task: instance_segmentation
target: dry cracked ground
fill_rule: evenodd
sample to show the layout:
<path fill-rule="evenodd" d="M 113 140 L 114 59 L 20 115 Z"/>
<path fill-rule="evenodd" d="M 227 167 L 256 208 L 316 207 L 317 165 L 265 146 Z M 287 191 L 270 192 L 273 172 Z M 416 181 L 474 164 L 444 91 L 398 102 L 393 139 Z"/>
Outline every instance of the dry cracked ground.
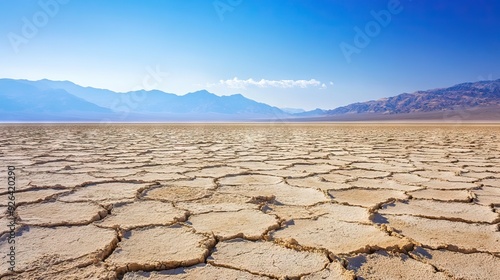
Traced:
<path fill-rule="evenodd" d="M 6 183 L 7 165 L 16 166 L 16 200 L 15 273 L 8 273 L 8 215 L 4 210 L 0 216 L 0 278 L 6 279 L 344 279 L 500 279 L 500 126 L 488 125 L 445 126 L 437 125 L 242 124 L 238 125 L 3 125 L 0 141 L 0 155 L 3 163 L 2 182 Z M 7 209 L 7 184 L 1 190 L 0 206 Z"/>

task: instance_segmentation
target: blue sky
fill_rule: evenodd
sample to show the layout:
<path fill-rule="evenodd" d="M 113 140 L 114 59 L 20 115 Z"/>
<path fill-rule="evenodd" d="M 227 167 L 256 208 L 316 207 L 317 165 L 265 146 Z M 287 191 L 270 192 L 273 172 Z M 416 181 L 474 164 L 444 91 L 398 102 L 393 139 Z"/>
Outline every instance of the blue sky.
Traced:
<path fill-rule="evenodd" d="M 359 1 L 341 0 L 291 0 L 287 1 L 251 0 L 176 0 L 123 1 L 113 0 L 0 0 L 0 78 L 69 80 L 78 84 L 124 92 L 141 88 L 156 89 L 179 94 L 205 89 L 220 95 L 240 93 L 252 99 L 280 107 L 291 107 L 308 109 L 329 108 L 424 89 L 449 86 L 461 82 L 500 78 L 500 1 L 388 0 Z"/>

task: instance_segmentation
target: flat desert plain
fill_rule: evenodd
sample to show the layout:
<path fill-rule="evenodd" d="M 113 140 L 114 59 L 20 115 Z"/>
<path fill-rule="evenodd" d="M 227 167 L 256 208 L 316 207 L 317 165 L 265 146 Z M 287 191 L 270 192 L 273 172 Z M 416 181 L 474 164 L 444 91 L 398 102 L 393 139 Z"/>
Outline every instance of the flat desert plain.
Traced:
<path fill-rule="evenodd" d="M 95 124 L 60 125 L 1 125 L 0 152 L 2 160 L 0 205 L 5 209 L 0 216 L 0 278 L 6 279 L 343 279 L 500 279 L 500 125 L 378 124 L 161 124 L 155 125 Z M 9 197 L 7 182 L 8 166 L 15 167 L 15 211 L 8 213 Z M 14 233 L 10 224 L 15 217 Z"/>

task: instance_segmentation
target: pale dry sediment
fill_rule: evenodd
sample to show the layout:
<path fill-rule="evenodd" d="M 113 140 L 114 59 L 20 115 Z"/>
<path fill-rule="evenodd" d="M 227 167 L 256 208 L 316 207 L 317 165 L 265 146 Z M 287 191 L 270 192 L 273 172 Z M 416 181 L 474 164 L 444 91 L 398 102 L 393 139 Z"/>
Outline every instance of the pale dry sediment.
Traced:
<path fill-rule="evenodd" d="M 0 237 L 1 277 L 7 279 L 282 279 L 385 279 L 389 278 L 464 279 L 497 278 L 500 255 L 500 125 L 477 125 L 457 126 L 435 125 L 256 124 L 172 125 L 59 125 L 37 126 L 4 125 L 0 155 L 6 164 L 16 166 L 17 176 L 16 210 L 8 213 L 7 188 L 1 190 Z M 6 253 L 10 251 L 8 223 L 16 216 L 16 273 L 9 274 Z"/>

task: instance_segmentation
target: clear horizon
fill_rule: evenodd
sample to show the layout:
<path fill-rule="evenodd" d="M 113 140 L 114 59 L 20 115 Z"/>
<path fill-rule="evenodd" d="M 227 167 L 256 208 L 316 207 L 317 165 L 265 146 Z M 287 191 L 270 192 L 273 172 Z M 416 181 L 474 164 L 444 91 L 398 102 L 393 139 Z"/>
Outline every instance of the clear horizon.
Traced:
<path fill-rule="evenodd" d="M 254 1 L 220 0 L 203 2 L 191 1 L 113 1 L 42 0 L 38 1 L 0 1 L 0 13 L 4 23 L 0 28 L 3 38 L 0 42 L 0 77 L 17 79 L 70 81 L 79 85 L 125 92 L 141 89 L 150 90 L 155 89 L 180 95 L 204 89 L 218 95 L 241 94 L 248 98 L 281 108 L 299 108 L 307 110 L 318 108 L 330 109 L 352 103 L 392 96 L 406 92 L 448 87 L 459 83 L 498 79 L 500 75 L 498 66 L 500 43 L 500 3 L 493 1 L 468 2 L 422 1 L 319 1 L 312 3 L 305 1 Z"/>

